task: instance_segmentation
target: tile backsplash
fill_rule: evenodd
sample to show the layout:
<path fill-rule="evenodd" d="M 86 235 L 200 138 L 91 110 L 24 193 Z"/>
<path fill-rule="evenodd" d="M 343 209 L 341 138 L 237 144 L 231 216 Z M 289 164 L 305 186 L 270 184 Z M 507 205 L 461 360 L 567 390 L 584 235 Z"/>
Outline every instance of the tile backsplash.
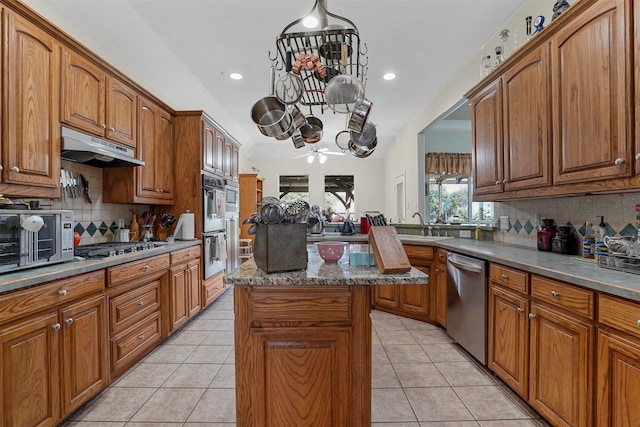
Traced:
<path fill-rule="evenodd" d="M 80 173 L 86 178 L 89 184 L 89 193 L 92 203 L 88 202 L 85 197 L 79 196 L 75 198 L 67 197 L 66 202 L 61 199 L 49 200 L 40 200 L 42 205 L 47 209 L 68 209 L 74 211 L 75 230 L 81 234 L 81 245 L 115 241 L 114 231 L 118 226 L 118 219 L 123 218 L 127 227 L 130 223 L 133 209 L 139 214 L 149 210 L 149 205 L 143 205 L 103 203 L 102 198 L 102 169 L 94 167 L 67 161 L 62 161 L 62 167 L 72 172 L 76 178 Z"/>
<path fill-rule="evenodd" d="M 596 230 L 600 221 L 599 216 L 603 215 L 607 228 L 607 235 L 637 235 L 635 224 L 635 206 L 640 203 L 640 192 L 629 193 L 538 199 L 512 201 L 495 203 L 494 209 L 496 230 L 493 234 L 494 241 L 530 247 L 537 247 L 537 214 L 544 218 L 553 218 L 557 225 L 569 225 L 573 227 L 576 239 L 580 242 L 585 230 L 585 222 L 591 222 Z M 509 228 L 505 230 L 500 228 L 499 216 L 509 216 Z"/>

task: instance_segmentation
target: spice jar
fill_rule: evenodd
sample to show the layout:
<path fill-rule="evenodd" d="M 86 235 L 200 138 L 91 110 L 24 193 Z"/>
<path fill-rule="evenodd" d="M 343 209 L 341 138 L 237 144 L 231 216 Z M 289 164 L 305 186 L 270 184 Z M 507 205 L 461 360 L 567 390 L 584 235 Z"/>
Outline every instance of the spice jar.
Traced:
<path fill-rule="evenodd" d="M 543 223 L 540 229 L 537 233 L 537 246 L 538 250 L 543 251 L 552 251 L 552 241 L 556 234 L 557 230 L 555 223 L 553 219 L 543 219 Z"/>

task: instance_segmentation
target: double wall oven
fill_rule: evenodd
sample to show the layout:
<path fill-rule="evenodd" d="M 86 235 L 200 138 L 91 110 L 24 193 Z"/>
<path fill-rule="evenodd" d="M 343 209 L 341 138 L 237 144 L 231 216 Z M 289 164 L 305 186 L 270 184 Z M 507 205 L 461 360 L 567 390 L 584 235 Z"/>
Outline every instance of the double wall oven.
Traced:
<path fill-rule="evenodd" d="M 205 280 L 225 270 L 227 259 L 227 250 L 225 224 L 225 185 L 224 180 L 216 176 L 205 173 L 203 173 L 202 178 L 203 202 L 203 271 Z"/>

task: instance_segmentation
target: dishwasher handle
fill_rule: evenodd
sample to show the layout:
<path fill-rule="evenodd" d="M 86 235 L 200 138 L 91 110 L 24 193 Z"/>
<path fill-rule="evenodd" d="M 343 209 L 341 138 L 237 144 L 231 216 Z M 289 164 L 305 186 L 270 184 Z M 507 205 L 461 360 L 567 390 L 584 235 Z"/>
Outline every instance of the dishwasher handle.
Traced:
<path fill-rule="evenodd" d="M 461 270 L 476 273 L 482 273 L 483 268 L 480 266 L 464 263 L 457 261 L 453 261 L 450 257 L 447 262 L 450 263 L 457 268 Z"/>

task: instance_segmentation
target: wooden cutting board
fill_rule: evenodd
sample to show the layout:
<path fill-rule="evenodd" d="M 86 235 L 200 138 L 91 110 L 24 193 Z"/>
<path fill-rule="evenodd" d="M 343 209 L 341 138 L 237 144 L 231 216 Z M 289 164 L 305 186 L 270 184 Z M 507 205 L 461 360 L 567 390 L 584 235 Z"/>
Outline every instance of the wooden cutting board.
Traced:
<path fill-rule="evenodd" d="M 372 247 L 378 268 L 381 273 L 392 273 L 407 272 L 411 270 L 411 265 L 394 226 L 371 226 L 369 234 L 370 243 Z"/>

